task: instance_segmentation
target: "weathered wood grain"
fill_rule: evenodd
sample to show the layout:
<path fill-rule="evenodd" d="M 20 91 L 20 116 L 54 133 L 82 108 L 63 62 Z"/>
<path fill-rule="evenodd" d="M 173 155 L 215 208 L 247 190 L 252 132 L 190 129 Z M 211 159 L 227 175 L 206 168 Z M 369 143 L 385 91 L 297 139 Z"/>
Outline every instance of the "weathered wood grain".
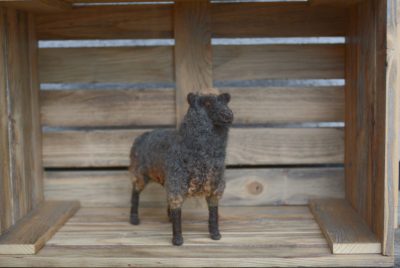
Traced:
<path fill-rule="evenodd" d="M 36 254 L 44 245 L 57 231 L 79 208 L 79 202 L 57 201 L 49 201 L 44 203 L 38 208 L 25 217 L 0 237 L 0 254 Z"/>
<path fill-rule="evenodd" d="M 41 92 L 41 121 L 44 126 L 52 126 L 75 127 L 80 126 L 84 127 L 99 126 L 172 126 L 176 123 L 175 116 L 175 89 L 165 89 L 155 90 L 148 89 L 144 90 L 47 90 Z"/>
<path fill-rule="evenodd" d="M 173 82 L 173 65 L 172 47 L 111 47 L 106 48 L 44 48 L 39 50 L 39 66 L 41 83 L 92 83 L 101 82 L 105 83 L 120 82 L 132 83 L 151 82 Z M 213 70 L 215 80 L 291 79 L 302 78 L 308 79 L 329 78 L 344 78 L 344 45 L 251 45 L 243 46 L 233 45 L 231 46 L 213 46 Z"/>
<path fill-rule="evenodd" d="M 42 134 L 40 118 L 40 97 L 39 95 L 40 91 L 38 65 L 38 43 L 33 14 L 28 14 L 28 38 L 29 40 L 28 45 L 29 65 L 30 87 L 31 95 L 30 99 L 31 105 L 31 112 L 30 110 L 32 124 L 30 133 L 27 133 L 30 137 L 32 145 L 32 166 L 30 172 L 31 181 L 32 185 L 31 190 L 32 208 L 36 208 L 44 199 L 43 171 L 42 160 Z"/>
<path fill-rule="evenodd" d="M 53 39 L 57 40 L 68 39 L 119 39 L 172 38 L 172 15 L 173 9 L 172 5 L 164 5 L 152 5 L 108 6 L 86 7 L 75 8 L 69 12 L 42 14 L 36 15 L 36 21 L 38 29 L 38 35 L 39 39 Z"/>
<path fill-rule="evenodd" d="M 364 221 L 345 199 L 318 199 L 310 201 L 310 208 L 327 240 L 333 254 L 345 254 L 378 253 L 382 253 L 382 245 L 375 236 Z"/>
<path fill-rule="evenodd" d="M 173 89 L 154 90 L 148 89 L 143 91 L 135 90 L 46 90 L 41 92 L 41 121 L 44 126 L 79 127 L 122 126 L 173 126 L 175 122 L 175 93 Z M 342 87 L 282 88 L 275 88 L 221 88 L 220 91 L 230 93 L 232 97 L 229 105 L 235 116 L 234 124 L 256 124 L 279 123 L 308 122 L 340 122 L 344 120 L 344 91 Z"/>
<path fill-rule="evenodd" d="M 345 34 L 347 20 L 345 9 L 341 7 L 310 6 L 306 3 L 212 3 L 210 12 L 213 37 L 280 37 L 341 36 Z M 71 11 L 56 13 L 40 14 L 37 17 L 39 39 L 114 39 L 169 38 L 173 38 L 173 5 L 163 4 L 156 5 L 103 6 L 77 7 Z"/>
<path fill-rule="evenodd" d="M 213 71 L 215 80 L 251 80 L 274 79 L 294 79 L 298 78 L 311 79 L 315 79 L 344 78 L 344 45 L 251 45 L 233 46 L 213 46 Z"/>
<path fill-rule="evenodd" d="M 307 205 L 310 198 L 344 198 L 344 177 L 342 168 L 307 168 L 289 169 L 228 169 L 225 174 L 227 185 L 221 204 L 223 206 L 249 206 L 272 205 Z M 47 171 L 45 177 L 45 191 L 46 199 L 53 200 L 79 200 L 83 207 L 128 207 L 130 203 L 131 180 L 127 171 L 68 171 L 64 172 L 56 171 Z M 165 190 L 161 186 L 151 183 L 141 195 L 140 207 L 165 206 L 166 202 Z M 187 200 L 191 202 L 185 202 L 185 207 L 193 207 L 207 205 L 201 200 Z"/>
<path fill-rule="evenodd" d="M 346 150 L 345 154 L 346 176 L 346 196 L 353 206 L 366 221 L 382 243 L 384 255 L 393 255 L 395 213 L 394 208 L 396 204 L 398 168 L 397 141 L 398 137 L 396 104 L 398 100 L 396 83 L 398 75 L 396 64 L 399 56 L 390 40 L 397 38 L 398 32 L 392 28 L 397 26 L 398 7 L 391 1 L 363 1 L 356 7 L 352 9 L 347 48 L 348 61 L 346 75 L 347 79 L 346 98 L 347 102 L 346 107 Z"/>
<path fill-rule="evenodd" d="M 9 1 L 5 0 L 7 1 L 2 1 L 0 2 L 0 6 L 8 7 L 31 12 L 40 12 L 38 13 L 46 12 L 44 13 L 51 12 L 56 12 L 68 10 L 72 8 L 71 4 L 65 1 L 61 0 L 25 0 Z"/>
<path fill-rule="evenodd" d="M 343 163 L 343 129 L 335 129 L 289 128 L 283 129 L 273 128 L 269 129 L 263 128 L 240 128 L 231 130 L 228 144 L 226 164 L 231 165 L 308 164 Z M 86 167 L 115 166 L 127 166 L 129 162 L 129 151 L 134 139 L 146 130 L 116 130 L 72 131 L 50 132 L 44 133 L 43 146 L 43 161 L 45 167 Z"/>
<path fill-rule="evenodd" d="M 360 266 L 381 267 L 393 265 L 393 258 L 376 254 L 342 255 L 334 255 L 330 253 L 327 243 L 308 208 L 304 206 L 274 206 L 270 207 L 221 207 L 220 212 L 220 224 L 223 238 L 217 242 L 209 239 L 207 233 L 207 209 L 183 210 L 183 222 L 185 246 L 179 248 L 170 246 L 170 228 L 164 208 L 141 210 L 142 224 L 132 227 L 128 222 L 129 208 L 83 208 L 57 233 L 36 256 L 0 256 L 0 266 L 24 266 L 28 265 L 37 267 L 72 266 L 78 267 L 85 266 L 97 267 L 102 266 L 160 267 L 167 266 L 181 267 L 194 266 L 219 266 L 274 267 L 279 266 L 290 267 L 307 266 L 311 267 L 326 266 Z"/>
<path fill-rule="evenodd" d="M 0 84 L 0 160 L 1 164 L 0 169 L 0 192 L 2 193 L 0 196 L 0 234 L 2 233 L 12 225 L 12 192 L 10 174 L 9 135 L 9 124 L 8 117 L 7 94 L 8 90 L 7 85 L 7 77 L 6 44 L 7 40 L 6 31 L 6 10 L 0 7 L 0 60 Z"/>
<path fill-rule="evenodd" d="M 159 47 L 135 47 L 101 48 L 45 48 L 39 50 L 39 61 L 40 81 L 43 83 L 77 83 L 81 82 L 92 83 L 106 82 L 110 83 L 115 82 L 130 82 L 134 83 L 155 82 L 173 82 L 173 56 L 172 47 Z"/>
<path fill-rule="evenodd" d="M 211 88 L 213 83 L 212 70 L 211 37 L 211 13 L 210 15 L 211 3 L 207 0 L 199 1 L 179 1 L 175 3 L 174 10 L 174 36 L 175 40 L 174 55 L 176 90 L 176 115 L 177 125 L 179 125 L 188 109 L 187 96 L 189 92 L 203 92 Z"/>

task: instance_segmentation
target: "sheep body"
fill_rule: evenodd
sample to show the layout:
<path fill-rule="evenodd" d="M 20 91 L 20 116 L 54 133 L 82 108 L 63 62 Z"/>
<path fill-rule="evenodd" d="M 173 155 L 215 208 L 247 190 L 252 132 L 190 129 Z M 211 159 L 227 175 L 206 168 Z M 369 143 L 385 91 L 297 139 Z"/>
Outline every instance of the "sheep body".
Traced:
<path fill-rule="evenodd" d="M 167 194 L 168 210 L 169 215 L 178 211 L 187 197 L 198 196 L 204 196 L 213 211 L 218 205 L 218 201 L 222 196 L 225 186 L 224 176 L 226 149 L 229 127 L 233 119 L 233 115 L 227 104 L 231 98 L 228 94 L 214 95 L 197 95 L 190 93 L 187 98 L 190 106 L 178 130 L 156 130 L 144 133 L 135 140 L 130 153 L 131 162 L 130 169 L 133 180 L 131 223 L 139 224 L 137 209 L 139 200 L 139 194 L 151 180 L 165 186 Z M 218 227 L 210 229 L 211 237 L 215 239 L 220 239 Z M 175 244 L 181 244 L 183 238 L 173 234 L 179 238 L 172 241 Z M 173 216 L 172 220 L 175 225 Z M 175 224 L 180 225 L 180 222 Z"/>

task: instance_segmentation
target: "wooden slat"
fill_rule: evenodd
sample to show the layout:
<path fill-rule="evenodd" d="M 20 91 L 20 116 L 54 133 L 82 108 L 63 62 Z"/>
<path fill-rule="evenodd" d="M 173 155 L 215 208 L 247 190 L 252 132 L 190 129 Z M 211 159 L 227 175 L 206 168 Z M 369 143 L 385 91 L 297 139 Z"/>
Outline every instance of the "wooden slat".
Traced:
<path fill-rule="evenodd" d="M 171 89 L 152 90 L 148 89 L 143 91 L 133 90 L 46 90 L 41 92 L 41 121 L 44 126 L 74 127 L 125 126 L 144 126 L 159 125 L 172 126 L 175 122 L 175 92 Z M 235 116 L 234 124 L 255 124 L 278 123 L 307 122 L 339 122 L 344 120 L 344 87 L 280 88 L 222 88 L 220 92 L 229 92 L 232 97 L 229 105 Z"/>
<path fill-rule="evenodd" d="M 252 45 L 236 46 L 213 46 L 213 68 L 215 80 L 251 80 L 274 79 L 319 79 L 340 78 L 344 77 L 344 45 Z"/>
<path fill-rule="evenodd" d="M 174 31 L 175 45 L 174 56 L 176 88 L 176 113 L 177 125 L 179 125 L 188 109 L 187 96 L 189 92 L 203 92 L 212 87 L 213 78 L 212 75 L 211 35 L 211 3 L 207 0 L 199 1 L 180 1 L 175 3 L 174 10 Z"/>
<path fill-rule="evenodd" d="M 7 69 L 6 54 L 6 23 L 5 16 L 6 12 L 5 9 L 0 8 L 0 60 L 0 84 L 0 162 L 2 163 L 0 167 L 0 192 L 2 193 L 0 196 L 0 234 L 10 227 L 12 224 L 12 194 L 10 172 L 9 137 L 8 105 L 7 104 Z"/>
<path fill-rule="evenodd" d="M 32 127 L 31 132 L 27 132 L 31 139 L 32 147 L 32 158 L 33 162 L 31 167 L 30 174 L 32 185 L 31 192 L 32 204 L 32 208 L 36 208 L 44 199 L 43 171 L 42 160 L 42 134 L 40 118 L 40 89 L 39 82 L 38 59 L 38 40 L 37 40 L 35 24 L 33 14 L 28 14 L 28 31 L 29 45 L 28 49 L 29 57 L 30 86 L 31 96 L 31 113 Z"/>
<path fill-rule="evenodd" d="M 213 5 L 212 14 L 213 23 L 212 26 L 214 37 L 290 37 L 326 36 L 344 36 L 347 23 L 346 10 L 342 7 L 333 7 L 309 6 L 308 3 L 292 3 L 223 3 Z"/>
<path fill-rule="evenodd" d="M 364 1 L 352 10 L 349 32 L 347 51 L 349 56 L 346 75 L 348 81 L 346 91 L 346 126 L 350 126 L 346 129 L 346 150 L 345 154 L 346 176 L 346 197 L 383 243 L 383 254 L 394 255 L 394 241 L 395 205 L 398 181 L 398 156 L 396 151 L 397 145 L 397 133 L 398 114 L 395 107 L 398 100 L 396 83 L 398 75 L 396 64 L 398 57 L 398 50 L 393 46 L 392 37 L 398 35 L 398 31 L 392 29 L 397 27 L 396 11 L 396 4 L 384 1 Z M 392 63 L 395 67 L 389 67 Z"/>
<path fill-rule="evenodd" d="M 9 9 L 2 9 L 0 26 L 2 54 L 1 61 L 0 80 L 2 84 L 0 100 L 2 117 L 0 126 L 2 135 L 0 143 L 2 154 L 1 160 L 2 172 L 0 177 L 2 197 L 0 212 L 1 232 L 3 232 L 28 213 L 42 201 L 43 197 L 42 186 L 41 164 L 40 127 L 38 113 L 38 88 L 35 61 L 36 40 L 34 36 L 34 29 L 27 13 Z"/>
<path fill-rule="evenodd" d="M 153 126 L 173 126 L 175 123 L 175 93 L 174 89 L 170 89 L 152 90 L 147 90 L 62 90 L 47 90 L 41 92 L 41 121 L 44 126 L 61 126 L 65 127 L 78 126 L 86 127 L 89 126 L 138 126 L 142 125 Z"/>
<path fill-rule="evenodd" d="M 228 144 L 226 164 L 231 165 L 238 165 L 245 164 L 250 165 L 281 164 L 309 164 L 342 163 L 343 159 L 343 129 L 276 129 L 254 128 L 246 129 L 232 129 Z M 44 134 L 43 149 L 44 167 L 82 167 L 111 166 L 127 166 L 129 162 L 129 151 L 135 137 L 141 134 L 144 130 L 102 130 L 97 131 L 72 131 L 50 132 Z"/>
<path fill-rule="evenodd" d="M 40 77 L 42 83 L 87 83 L 102 82 L 106 83 L 119 82 L 131 83 L 150 82 L 173 82 L 172 53 L 172 47 L 119 47 L 117 48 L 50 48 L 40 49 L 39 57 Z M 213 46 L 213 60 L 214 80 L 289 79 L 315 79 L 344 78 L 344 45 L 254 45 L 241 46 L 234 45 L 230 46 Z"/>
<path fill-rule="evenodd" d="M 310 208 L 328 241 L 328 242 L 333 254 L 350 254 L 373 253 L 381 253 L 382 251 L 381 244 L 364 221 L 345 199 L 319 199 L 319 200 L 310 200 Z"/>
<path fill-rule="evenodd" d="M 213 241 L 207 237 L 207 209 L 183 210 L 183 223 L 185 246 L 177 248 L 170 245 L 171 227 L 164 208 L 141 210 L 142 224 L 132 227 L 127 220 L 130 208 L 83 208 L 59 231 L 36 256 L 0 256 L 0 266 L 27 266 L 46 267 L 63 266 L 82 267 L 86 266 L 97 267 L 121 266 L 140 267 L 194 267 L 214 266 L 223 267 L 290 267 L 307 266 L 311 267 L 342 266 L 360 266 L 381 267 L 393 265 L 393 258 L 375 254 L 349 255 L 332 255 L 329 251 L 326 241 L 308 208 L 304 206 L 288 206 L 278 207 L 221 207 L 220 212 L 220 222 L 222 237 L 221 241 Z"/>
<path fill-rule="evenodd" d="M 13 1 L 5 0 L 7 1 L 2 1 L 0 2 L 0 6 L 3 6 L 31 12 L 56 12 L 68 10 L 72 8 L 71 4 L 65 1 L 61 0 L 19 0 Z"/>
<path fill-rule="evenodd" d="M 343 170 L 339 168 L 303 168 L 301 169 L 228 169 L 225 174 L 227 185 L 221 204 L 223 206 L 249 206 L 272 205 L 307 205 L 310 198 L 344 198 L 344 181 Z M 55 200 L 79 200 L 83 207 L 126 207 L 130 205 L 131 180 L 127 171 L 89 171 L 85 172 L 73 171 L 66 172 L 51 171 L 46 172 L 45 189 L 46 199 Z M 151 183 L 141 195 L 140 202 L 140 207 L 165 206 L 166 202 L 165 190 L 161 186 Z M 203 200 L 189 200 L 185 201 L 185 207 L 205 206 Z"/>
<path fill-rule="evenodd" d="M 93 83 L 104 82 L 108 83 L 117 82 L 130 82 L 134 83 L 149 82 L 173 82 L 173 56 L 172 47 L 119 47 L 117 48 L 48 48 L 39 50 L 39 59 L 40 81 L 43 83 Z"/>
<path fill-rule="evenodd" d="M 213 37 L 296 37 L 319 36 L 345 36 L 346 24 L 346 10 L 342 7 L 310 6 L 306 3 L 213 3 L 211 7 L 212 27 Z M 155 38 L 173 38 L 173 6 L 166 4 L 161 5 L 144 5 L 80 7 L 68 12 L 43 14 L 37 16 L 39 39 L 119 39 L 124 38 L 128 39 Z"/>
<path fill-rule="evenodd" d="M 0 254 L 36 254 L 53 235 L 79 208 L 79 202 L 55 201 L 43 203 L 40 207 L 25 217 L 6 233 L 0 237 Z"/>

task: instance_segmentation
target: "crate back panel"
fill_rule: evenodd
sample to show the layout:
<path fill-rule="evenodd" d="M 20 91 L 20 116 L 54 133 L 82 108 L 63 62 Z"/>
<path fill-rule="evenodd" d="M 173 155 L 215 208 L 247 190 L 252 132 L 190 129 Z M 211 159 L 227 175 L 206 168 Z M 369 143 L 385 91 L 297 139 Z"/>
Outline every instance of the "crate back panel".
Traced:
<path fill-rule="evenodd" d="M 344 44 L 280 44 L 246 45 L 212 45 L 212 79 L 215 83 L 232 85 L 217 87 L 222 92 L 229 92 L 232 96 L 231 107 L 235 115 L 235 122 L 230 134 L 227 156 L 227 188 L 222 205 L 306 204 L 309 198 L 344 196 L 343 160 L 344 154 L 343 127 L 319 128 L 320 123 L 331 122 L 342 123 L 344 119 L 344 86 L 236 86 L 250 81 L 344 79 Z M 43 128 L 43 165 L 49 169 L 45 175 L 45 192 L 48 199 L 79 199 L 84 206 L 128 206 L 130 184 L 128 172 L 124 170 L 129 163 L 129 150 L 134 138 L 153 127 L 174 128 L 177 116 L 174 57 L 175 45 L 155 46 L 71 47 L 41 48 L 39 52 L 40 80 L 49 87 L 41 92 L 41 118 Z M 211 3 L 211 35 L 216 38 L 261 37 L 309 37 L 344 36 L 346 20 L 344 9 L 300 3 Z M 173 5 L 149 5 L 80 7 L 70 12 L 42 14 L 36 17 L 38 37 L 43 40 L 152 39 L 173 38 Z M 143 206 L 158 206 L 164 203 L 163 189 L 157 185 L 152 185 L 143 194 Z M 59 84 L 70 84 L 69 89 L 56 89 Z M 124 89 L 114 89 L 113 84 L 124 84 Z"/>

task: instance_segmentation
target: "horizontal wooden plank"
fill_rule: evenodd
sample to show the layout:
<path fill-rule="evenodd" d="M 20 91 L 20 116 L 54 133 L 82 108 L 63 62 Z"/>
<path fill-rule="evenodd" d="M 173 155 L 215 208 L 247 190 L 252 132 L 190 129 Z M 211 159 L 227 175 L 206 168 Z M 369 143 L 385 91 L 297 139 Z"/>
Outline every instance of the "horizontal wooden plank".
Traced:
<path fill-rule="evenodd" d="M 317 199 L 310 201 L 310 208 L 328 241 L 328 242 L 333 254 L 345 254 L 380 253 L 382 252 L 382 245 L 371 231 L 366 223 L 356 211 L 352 208 L 350 203 L 343 199 Z"/>
<path fill-rule="evenodd" d="M 157 125 L 171 126 L 175 124 L 175 95 L 173 89 L 164 89 L 160 90 L 47 90 L 41 92 L 41 121 L 44 126 L 74 127 L 99 126 L 146 126 Z M 222 88 L 221 92 L 229 92 L 232 97 L 229 105 L 233 111 L 235 116 L 234 124 L 257 124 L 303 122 L 334 122 L 343 121 L 344 115 L 344 92 L 342 87 L 314 87 L 312 88 L 248 88 L 244 89 L 234 88 Z"/>
<path fill-rule="evenodd" d="M 79 208 L 79 202 L 69 201 L 49 201 L 43 203 L 35 210 L 26 216 L 4 234 L 0 238 L 0 254 L 36 254 L 54 234 Z"/>
<path fill-rule="evenodd" d="M 59 231 L 36 256 L 0 256 L 0 266 L 8 267 L 15 266 L 54 267 L 58 266 L 85 267 L 172 267 L 204 266 L 233 267 L 290 267 L 307 266 L 311 267 L 344 266 L 381 267 L 393 265 L 393 258 L 378 254 L 334 255 L 330 253 L 326 241 L 308 208 L 304 206 L 272 206 L 268 207 L 223 207 L 219 210 L 222 239 L 216 242 L 208 238 L 207 219 L 207 209 L 184 210 L 182 216 L 185 244 L 182 248 L 170 246 L 171 226 L 167 219 L 165 208 L 148 208 L 140 210 L 142 223 L 135 227 L 128 223 L 129 208 L 83 208 Z"/>
<path fill-rule="evenodd" d="M 130 82 L 134 83 L 151 82 L 173 82 L 173 47 L 165 46 L 163 47 L 145 47 L 91 48 L 47 48 L 39 49 L 39 61 L 40 79 L 42 83 L 98 83 L 103 82 L 107 83 Z"/>
<path fill-rule="evenodd" d="M 18 0 L 14 1 L 6 0 L 7 1 L 2 1 L 0 2 L 0 6 L 3 6 L 31 12 L 40 12 L 38 13 L 46 12 L 44 13 L 51 12 L 57 12 L 64 11 L 72 9 L 72 5 L 66 1 L 62 0 Z"/>
<path fill-rule="evenodd" d="M 41 121 L 44 126 L 60 126 L 64 127 L 79 126 L 111 126 L 156 125 L 173 126 L 175 123 L 175 94 L 174 89 L 163 89 L 159 90 L 47 90 L 41 92 Z"/>
<path fill-rule="evenodd" d="M 228 169 L 225 174 L 227 185 L 221 204 L 223 206 L 242 206 L 279 205 L 307 205 L 310 198 L 344 198 L 344 177 L 342 168 L 306 168 L 288 169 Z M 45 177 L 45 191 L 46 199 L 55 200 L 79 200 L 84 207 L 128 207 L 130 203 L 131 180 L 128 171 L 47 171 Z M 159 185 L 151 183 L 141 195 L 140 200 L 140 206 L 146 207 L 157 206 L 165 206 L 166 202 L 165 190 Z M 189 200 L 185 203 L 185 207 L 207 206 L 203 200 Z"/>
<path fill-rule="evenodd" d="M 346 10 L 342 7 L 310 6 L 306 3 L 214 3 L 211 7 L 213 37 L 296 37 L 319 36 L 344 36 L 347 23 Z M 164 4 L 160 5 L 155 5 L 97 6 L 75 7 L 72 11 L 53 14 L 41 14 L 36 17 L 39 39 L 51 39 L 55 40 L 68 39 L 114 39 L 173 38 L 172 22 L 173 12 L 173 5 Z"/>
<path fill-rule="evenodd" d="M 282 129 L 274 128 L 240 128 L 231 130 L 228 144 L 226 164 L 230 165 L 307 164 L 343 163 L 343 129 L 303 128 L 286 128 Z M 129 151 L 135 137 L 136 137 L 145 131 L 141 130 L 105 130 L 83 131 L 65 131 L 44 133 L 43 148 L 43 159 L 45 167 L 79 167 L 124 166 L 129 165 Z"/>
<path fill-rule="evenodd" d="M 173 72 L 172 47 L 141 47 L 75 48 L 44 48 L 39 51 L 40 78 L 42 83 L 106 83 L 119 82 L 130 83 L 153 82 L 173 82 Z M 313 79 L 344 78 L 344 45 L 251 45 L 241 46 L 213 46 L 213 68 L 215 80 L 251 80 L 274 79 Z"/>
<path fill-rule="evenodd" d="M 311 6 L 304 2 L 272 3 L 228 3 L 214 4 L 212 10 L 212 28 L 214 37 L 293 37 L 324 36 L 341 36 L 345 35 L 347 23 L 346 9 L 339 6 L 335 7 Z"/>
<path fill-rule="evenodd" d="M 248 45 L 238 46 L 234 45 L 213 47 L 213 71 L 215 80 L 252 80 L 275 79 L 323 79 L 344 78 L 344 45 L 324 45 Z"/>

